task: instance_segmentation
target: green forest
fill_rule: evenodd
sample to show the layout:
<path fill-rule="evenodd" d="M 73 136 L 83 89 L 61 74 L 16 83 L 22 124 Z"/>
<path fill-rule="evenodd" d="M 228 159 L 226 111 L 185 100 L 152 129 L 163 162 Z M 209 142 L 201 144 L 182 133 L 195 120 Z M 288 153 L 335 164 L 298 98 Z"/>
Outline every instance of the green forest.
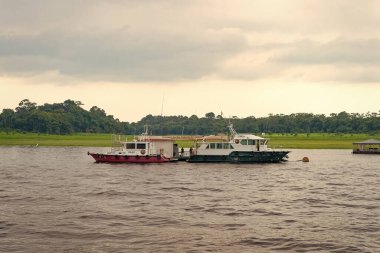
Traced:
<path fill-rule="evenodd" d="M 303 133 L 367 133 L 372 134 L 380 132 L 380 112 L 369 112 L 364 114 L 343 112 L 328 115 L 307 113 L 296 113 L 288 115 L 280 114 L 271 114 L 266 117 L 257 117 L 252 116 L 244 118 L 233 117 L 229 119 L 211 112 L 207 113 L 201 118 L 196 115 L 188 116 L 161 116 L 147 115 L 137 122 L 122 122 L 113 116 L 108 114 L 101 108 L 94 106 L 89 110 L 83 109 L 80 101 L 67 100 L 62 103 L 58 103 L 38 105 L 24 98 L 15 109 L 3 109 L 0 115 L 0 131 L 7 132 L 29 132 L 51 134 L 94 133 L 109 133 L 133 135 L 142 133 L 145 125 L 149 125 L 149 133 L 156 135 L 204 135 L 226 133 L 228 121 L 232 122 L 237 132 L 262 133 L 290 133 L 294 134 Z"/>

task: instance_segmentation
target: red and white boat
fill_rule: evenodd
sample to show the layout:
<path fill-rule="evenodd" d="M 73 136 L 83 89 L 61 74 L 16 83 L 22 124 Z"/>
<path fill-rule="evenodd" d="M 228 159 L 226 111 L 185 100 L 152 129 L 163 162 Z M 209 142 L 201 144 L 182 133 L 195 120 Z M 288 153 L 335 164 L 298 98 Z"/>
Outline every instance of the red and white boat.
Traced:
<path fill-rule="evenodd" d="M 119 142 L 121 147 L 112 148 L 110 152 L 104 153 L 94 153 L 88 152 L 88 155 L 90 155 L 94 158 L 97 163 L 140 163 L 144 164 L 149 163 L 163 163 L 167 162 L 176 161 L 175 157 L 177 156 L 178 152 L 178 148 L 172 139 L 168 138 L 160 137 L 148 136 L 147 131 L 133 141 Z"/>

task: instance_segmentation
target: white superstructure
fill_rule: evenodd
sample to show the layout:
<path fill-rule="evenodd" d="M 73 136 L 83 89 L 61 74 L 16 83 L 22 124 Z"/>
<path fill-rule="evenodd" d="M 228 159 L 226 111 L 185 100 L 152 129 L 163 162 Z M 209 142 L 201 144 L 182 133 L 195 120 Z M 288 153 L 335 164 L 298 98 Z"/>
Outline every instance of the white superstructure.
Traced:
<path fill-rule="evenodd" d="M 196 147 L 195 154 L 200 155 L 228 155 L 234 151 L 246 151 L 250 152 L 257 151 L 255 152 L 262 151 L 268 151 L 272 150 L 267 147 L 268 139 L 258 136 L 251 134 L 238 134 L 230 123 L 229 128 L 231 133 L 231 137 L 230 141 L 226 142 L 207 142 L 203 141 L 197 149 Z"/>

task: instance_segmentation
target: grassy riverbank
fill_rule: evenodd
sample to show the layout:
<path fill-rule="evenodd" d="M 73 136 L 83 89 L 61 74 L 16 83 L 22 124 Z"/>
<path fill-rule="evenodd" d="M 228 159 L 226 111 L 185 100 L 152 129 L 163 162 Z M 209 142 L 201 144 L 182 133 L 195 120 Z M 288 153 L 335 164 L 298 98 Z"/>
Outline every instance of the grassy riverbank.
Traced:
<path fill-rule="evenodd" d="M 312 149 L 348 149 L 352 148 L 352 142 L 361 141 L 368 139 L 380 139 L 380 134 L 371 135 L 365 134 L 326 134 L 315 133 L 311 134 L 299 134 L 295 135 L 291 134 L 274 134 L 266 135 L 265 137 L 270 139 L 270 147 L 275 148 L 289 148 Z M 0 145 L 6 145 L 10 146 L 15 145 L 33 146 L 37 144 L 40 146 L 94 146 L 106 147 L 112 145 L 112 134 L 93 134 L 81 133 L 70 135 L 53 135 L 30 133 L 10 133 L 0 132 Z M 191 141 L 177 141 L 179 147 L 189 147 L 194 143 Z M 132 136 L 128 136 L 128 139 L 132 139 Z"/>
<path fill-rule="evenodd" d="M 367 134 L 329 134 L 313 133 L 311 134 L 272 134 L 264 136 L 270 139 L 269 143 L 269 147 L 276 149 L 292 148 L 293 149 L 352 149 L 352 142 L 357 142 L 369 139 L 380 139 L 380 134 L 371 135 Z M 183 142 L 179 141 L 179 145 L 186 147 L 190 146 L 192 142 L 184 141 Z"/>
<path fill-rule="evenodd" d="M 311 149 L 352 149 L 352 142 L 358 142 L 363 141 L 369 139 L 380 139 L 380 134 L 371 135 L 367 134 L 328 134 L 314 133 L 312 134 L 300 134 L 296 135 L 286 134 L 283 135 L 279 134 L 274 134 L 266 136 L 270 139 L 269 145 L 273 148 L 288 148 Z"/>
<path fill-rule="evenodd" d="M 81 133 L 70 135 L 50 135 L 46 134 L 26 133 L 8 133 L 0 132 L 0 145 L 19 145 L 34 146 L 38 144 L 40 146 L 95 146 L 103 147 L 110 146 L 112 142 L 112 134 L 93 134 Z"/>

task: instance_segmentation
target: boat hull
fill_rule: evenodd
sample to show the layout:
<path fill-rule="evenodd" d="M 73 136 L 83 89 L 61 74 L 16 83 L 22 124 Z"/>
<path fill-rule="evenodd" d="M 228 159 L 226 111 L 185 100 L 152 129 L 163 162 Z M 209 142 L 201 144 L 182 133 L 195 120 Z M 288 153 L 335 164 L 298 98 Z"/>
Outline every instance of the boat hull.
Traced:
<path fill-rule="evenodd" d="M 162 155 L 151 155 L 141 156 L 133 155 L 131 156 L 121 155 L 105 154 L 91 153 L 87 153 L 90 155 L 94 158 L 97 163 L 138 163 L 142 164 L 153 163 L 162 163 L 169 162 L 172 160 Z"/>
<path fill-rule="evenodd" d="M 195 163 L 275 163 L 283 161 L 286 157 L 289 151 L 261 151 L 257 152 L 253 151 L 235 151 L 227 155 L 201 155 L 199 154 L 191 156 L 188 160 L 188 162 Z"/>

